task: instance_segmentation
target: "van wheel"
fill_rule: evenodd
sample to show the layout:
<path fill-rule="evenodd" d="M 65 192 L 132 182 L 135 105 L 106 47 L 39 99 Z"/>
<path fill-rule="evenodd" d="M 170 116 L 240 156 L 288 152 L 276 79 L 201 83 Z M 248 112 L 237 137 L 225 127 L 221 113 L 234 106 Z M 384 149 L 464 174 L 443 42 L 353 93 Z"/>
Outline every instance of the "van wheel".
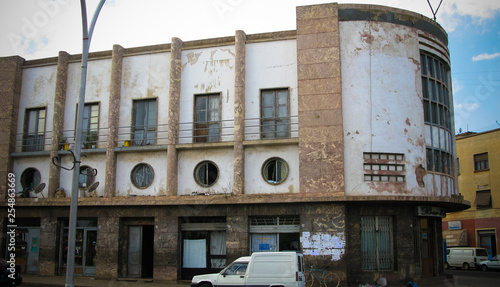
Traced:
<path fill-rule="evenodd" d="M 482 271 L 488 271 L 488 269 L 487 265 L 482 265 L 481 268 Z"/>
<path fill-rule="evenodd" d="M 444 264 L 444 268 L 447 269 L 451 268 L 450 267 L 448 263 L 449 262 L 445 262 Z"/>
<path fill-rule="evenodd" d="M 463 265 L 463 269 L 466 270 L 470 270 L 470 265 L 468 263 L 464 263 Z"/>
<path fill-rule="evenodd" d="M 201 287 L 211 287 L 213 286 L 209 283 L 205 282 L 200 285 L 198 286 Z"/>

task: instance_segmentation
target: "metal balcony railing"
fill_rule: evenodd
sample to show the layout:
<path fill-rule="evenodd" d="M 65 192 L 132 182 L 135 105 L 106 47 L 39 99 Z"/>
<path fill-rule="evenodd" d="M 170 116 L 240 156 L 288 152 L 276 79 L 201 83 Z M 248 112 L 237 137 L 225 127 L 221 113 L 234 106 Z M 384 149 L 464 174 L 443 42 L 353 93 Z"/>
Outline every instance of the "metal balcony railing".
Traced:
<path fill-rule="evenodd" d="M 234 119 L 228 120 L 205 122 L 191 122 L 179 123 L 178 144 L 230 142 L 234 140 Z M 292 116 L 290 117 L 268 120 L 264 120 L 260 118 L 249 118 L 244 121 L 245 126 L 244 141 L 298 138 L 298 116 Z M 153 126 L 124 126 L 118 127 L 116 147 L 162 145 L 166 145 L 168 137 L 168 124 L 160 124 Z M 50 151 L 53 134 L 51 130 L 35 134 L 20 133 L 16 135 L 16 143 L 15 152 L 29 152 Z M 99 129 L 83 131 L 82 140 L 82 149 L 88 149 L 105 148 L 108 134 L 108 128 L 99 128 Z M 65 130 L 62 134 L 58 149 L 68 149 L 75 141 L 75 130 Z"/>

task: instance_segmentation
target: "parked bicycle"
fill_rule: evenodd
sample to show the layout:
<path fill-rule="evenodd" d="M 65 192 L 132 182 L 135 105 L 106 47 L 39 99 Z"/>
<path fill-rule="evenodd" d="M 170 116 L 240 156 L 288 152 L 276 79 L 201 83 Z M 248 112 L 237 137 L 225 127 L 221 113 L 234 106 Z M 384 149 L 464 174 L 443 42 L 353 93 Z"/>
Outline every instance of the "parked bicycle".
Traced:
<path fill-rule="evenodd" d="M 340 284 L 340 280 L 339 276 L 335 273 L 334 272 L 322 269 L 318 269 L 313 265 L 310 270 L 309 273 L 306 278 L 305 286 L 308 287 L 318 286 L 331 287 L 338 287 Z"/>

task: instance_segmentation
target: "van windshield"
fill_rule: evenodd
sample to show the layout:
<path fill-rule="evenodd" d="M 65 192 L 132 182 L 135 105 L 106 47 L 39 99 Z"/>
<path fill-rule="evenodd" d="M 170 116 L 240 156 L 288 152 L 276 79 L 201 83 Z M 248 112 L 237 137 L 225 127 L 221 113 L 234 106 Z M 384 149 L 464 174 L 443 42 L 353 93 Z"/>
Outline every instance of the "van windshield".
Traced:
<path fill-rule="evenodd" d="M 487 251 L 484 249 L 476 249 L 476 256 L 488 256 Z"/>

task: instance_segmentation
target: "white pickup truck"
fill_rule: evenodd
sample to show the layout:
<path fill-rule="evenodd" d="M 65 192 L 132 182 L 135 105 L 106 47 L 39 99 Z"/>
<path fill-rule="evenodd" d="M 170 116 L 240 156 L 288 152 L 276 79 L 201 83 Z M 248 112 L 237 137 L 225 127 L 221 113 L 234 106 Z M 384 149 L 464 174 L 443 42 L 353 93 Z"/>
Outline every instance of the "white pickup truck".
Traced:
<path fill-rule="evenodd" d="M 282 287 L 305 287 L 305 280 L 303 264 L 303 254 L 296 252 L 258 252 L 248 256 L 239 258 L 233 262 L 219 273 L 194 276 L 191 283 L 191 287 L 243 286 L 259 286 Z"/>

